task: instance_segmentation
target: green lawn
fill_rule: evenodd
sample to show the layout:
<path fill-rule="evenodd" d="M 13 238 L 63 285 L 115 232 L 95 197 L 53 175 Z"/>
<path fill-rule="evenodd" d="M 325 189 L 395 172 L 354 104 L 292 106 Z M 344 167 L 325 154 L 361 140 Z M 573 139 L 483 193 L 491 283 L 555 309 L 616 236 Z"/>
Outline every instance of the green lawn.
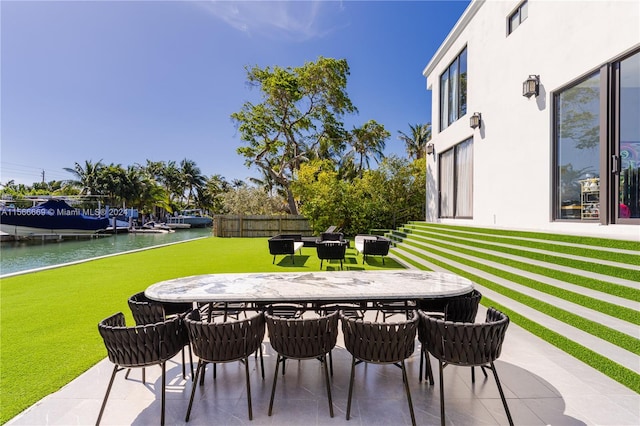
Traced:
<path fill-rule="evenodd" d="M 211 237 L 149 250 L 101 259 L 64 267 L 2 279 L 0 285 L 0 425 L 45 396 L 56 391 L 105 357 L 107 352 L 96 328 L 100 320 L 118 311 L 125 313 L 128 324 L 134 324 L 127 303 L 128 297 L 156 282 L 183 276 L 213 273 L 288 271 L 320 271 L 320 262 L 313 248 L 303 248 L 302 255 L 297 254 L 293 265 L 290 256 L 277 256 L 275 265 L 269 252 L 266 238 L 247 239 Z M 383 267 L 380 257 L 372 257 L 363 265 L 361 256 L 356 257 L 354 248 L 349 248 L 343 269 L 348 270 L 402 268 L 397 262 L 387 258 Z M 339 270 L 339 262 L 334 261 L 323 264 L 323 270 Z"/>

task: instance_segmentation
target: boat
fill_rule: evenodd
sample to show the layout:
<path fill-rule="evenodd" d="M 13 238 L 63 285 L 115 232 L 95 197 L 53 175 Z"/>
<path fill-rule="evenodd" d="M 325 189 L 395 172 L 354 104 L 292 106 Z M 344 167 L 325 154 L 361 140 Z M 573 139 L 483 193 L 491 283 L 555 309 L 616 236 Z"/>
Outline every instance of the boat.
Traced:
<path fill-rule="evenodd" d="M 84 214 L 82 210 L 71 206 L 62 199 L 50 199 L 38 205 L 27 208 L 20 208 L 13 206 L 3 207 L 0 212 L 0 230 L 15 237 L 25 237 L 44 234 L 65 235 L 94 234 L 106 229 L 110 225 L 107 217 L 97 217 Z"/>
<path fill-rule="evenodd" d="M 213 224 L 213 219 L 203 214 L 202 209 L 189 209 L 185 210 L 174 216 L 168 216 L 166 222 L 168 226 L 179 224 L 189 224 L 193 228 L 200 228 L 214 225 Z"/>
<path fill-rule="evenodd" d="M 164 233 L 176 232 L 170 228 L 166 225 L 161 223 L 154 222 L 154 221 L 144 223 L 141 228 L 133 228 L 129 229 L 129 233 L 146 233 L 144 234 L 151 233 L 155 234 Z"/>
<path fill-rule="evenodd" d="M 184 217 L 171 216 L 167 216 L 165 224 L 170 228 L 173 229 L 187 229 L 191 228 L 191 224 L 189 223 L 185 223 L 184 221 Z"/>

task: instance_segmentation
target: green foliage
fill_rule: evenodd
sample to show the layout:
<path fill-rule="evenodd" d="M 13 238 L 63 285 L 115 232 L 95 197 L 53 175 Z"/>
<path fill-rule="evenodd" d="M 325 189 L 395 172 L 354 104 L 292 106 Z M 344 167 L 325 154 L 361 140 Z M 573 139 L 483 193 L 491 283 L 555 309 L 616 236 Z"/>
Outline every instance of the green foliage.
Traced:
<path fill-rule="evenodd" d="M 302 165 L 297 180 L 292 186 L 295 195 L 300 201 L 301 213 L 309 219 L 312 228 L 316 234 L 331 225 L 337 225 L 348 235 L 367 233 L 373 228 L 394 228 L 398 222 L 421 218 L 425 196 L 425 160 L 417 160 L 410 164 L 407 160 L 392 156 L 383 160 L 378 169 L 364 171 L 361 177 L 357 177 L 350 181 L 342 178 L 333 163 L 328 160 L 317 160 Z"/>

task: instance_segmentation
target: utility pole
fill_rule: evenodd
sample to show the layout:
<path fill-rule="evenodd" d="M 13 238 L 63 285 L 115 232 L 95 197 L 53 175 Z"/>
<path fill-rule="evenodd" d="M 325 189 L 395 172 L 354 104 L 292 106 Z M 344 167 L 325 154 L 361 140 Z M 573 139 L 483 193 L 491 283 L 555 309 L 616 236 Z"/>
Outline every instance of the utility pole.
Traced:
<path fill-rule="evenodd" d="M 45 183 L 45 171 L 43 168 L 42 173 L 42 183 Z"/>

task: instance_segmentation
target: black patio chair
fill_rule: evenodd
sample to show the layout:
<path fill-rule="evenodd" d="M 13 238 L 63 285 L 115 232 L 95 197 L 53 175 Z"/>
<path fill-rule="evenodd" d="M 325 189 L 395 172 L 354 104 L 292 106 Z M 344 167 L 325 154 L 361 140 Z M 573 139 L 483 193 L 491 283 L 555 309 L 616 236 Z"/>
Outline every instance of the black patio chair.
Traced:
<path fill-rule="evenodd" d="M 185 314 L 192 309 L 192 303 L 166 303 L 154 301 L 146 297 L 143 291 L 131 296 L 127 301 L 137 326 L 152 324 L 164 321 L 168 318 Z M 185 332 L 185 337 L 184 346 L 188 347 L 191 372 L 192 379 L 194 374 L 191 349 L 189 342 L 188 336 Z M 182 370 L 183 378 L 186 378 L 185 357 L 183 346 L 182 355 Z M 145 370 L 143 367 L 142 372 L 143 383 L 146 383 Z M 128 378 L 130 370 L 128 370 L 124 378 Z M 168 308 L 170 313 L 166 312 Z"/>
<path fill-rule="evenodd" d="M 268 413 L 271 417 L 280 362 L 284 363 L 287 358 L 300 360 L 309 359 L 319 359 L 324 366 L 326 386 L 330 412 L 330 416 L 334 417 L 329 375 L 326 356 L 336 346 L 338 331 L 338 312 L 336 311 L 331 314 L 312 318 L 302 318 L 296 319 L 284 318 L 268 314 L 265 315 L 270 341 L 273 348 L 277 353 L 276 365 Z"/>
<path fill-rule="evenodd" d="M 483 366 L 492 370 L 501 399 L 510 425 L 514 424 L 497 373 L 494 362 L 500 355 L 503 342 L 509 322 L 508 316 L 493 308 L 488 308 L 485 323 L 467 323 L 446 321 L 431 317 L 421 311 L 417 311 L 425 334 L 427 350 L 437 359 L 439 364 L 440 384 L 441 425 L 445 426 L 445 411 L 443 370 L 448 365 L 469 366 Z"/>
<path fill-rule="evenodd" d="M 474 323 L 482 295 L 479 291 L 474 289 L 473 291 L 467 294 L 446 299 L 446 303 L 442 314 L 430 312 L 427 315 L 453 322 Z M 427 337 L 423 327 L 418 327 L 418 338 L 421 343 L 420 356 L 419 377 L 419 381 L 422 381 L 423 363 L 426 363 L 426 375 L 433 386 L 434 382 L 431 365 L 426 347 L 426 341 Z M 471 367 L 472 382 L 475 382 L 475 368 Z M 481 369 L 486 379 L 487 375 L 485 368 L 481 366 Z"/>
<path fill-rule="evenodd" d="M 336 241 L 329 240 L 325 241 L 318 241 L 316 245 L 317 255 L 321 262 L 320 268 L 322 269 L 323 261 L 326 260 L 340 260 L 340 269 L 344 268 L 343 267 L 343 262 L 345 258 L 348 242 L 344 241 Z"/>
<path fill-rule="evenodd" d="M 162 381 L 161 414 L 160 423 L 164 426 L 165 411 L 166 361 L 175 356 L 184 346 L 185 337 L 187 338 L 182 316 L 176 316 L 165 321 L 153 324 L 130 327 L 126 327 L 124 315 L 120 312 L 101 321 L 98 325 L 98 329 L 107 350 L 109 360 L 115 365 L 109 382 L 96 424 L 99 425 L 117 372 L 127 369 L 159 365 L 162 369 Z"/>
<path fill-rule="evenodd" d="M 352 363 L 346 415 L 346 420 L 350 418 L 351 405 L 356 364 L 360 362 L 383 364 L 393 364 L 399 366 L 402 370 L 402 376 L 409 407 L 412 424 L 416 424 L 405 365 L 405 359 L 409 358 L 415 349 L 415 337 L 419 319 L 415 310 L 406 321 L 391 323 L 384 323 L 364 321 L 341 313 L 341 318 L 345 347 L 352 355 Z"/>
<path fill-rule="evenodd" d="M 191 342 L 194 351 L 199 360 L 193 385 L 185 421 L 189 420 L 199 375 L 204 373 L 205 363 L 223 363 L 237 361 L 242 361 L 245 366 L 248 412 L 249 419 L 252 419 L 252 408 L 248 356 L 260 349 L 265 333 L 265 321 L 264 316 L 261 312 L 242 320 L 236 321 L 214 322 L 202 321 L 198 310 L 194 310 L 186 316 L 185 320 Z"/>

